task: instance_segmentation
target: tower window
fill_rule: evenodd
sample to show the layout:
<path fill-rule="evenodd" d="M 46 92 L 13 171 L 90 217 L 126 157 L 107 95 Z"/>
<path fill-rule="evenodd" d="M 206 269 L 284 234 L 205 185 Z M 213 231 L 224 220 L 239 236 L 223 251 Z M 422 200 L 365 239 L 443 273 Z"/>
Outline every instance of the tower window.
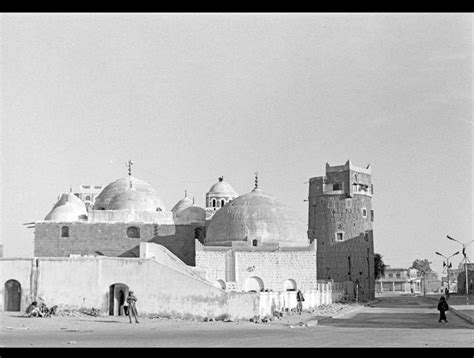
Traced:
<path fill-rule="evenodd" d="M 212 207 L 214 207 L 215 209 L 216 205 L 216 199 L 212 199 Z"/>
<path fill-rule="evenodd" d="M 367 216 L 367 209 L 366 208 L 362 208 L 362 217 L 366 218 Z"/>
<path fill-rule="evenodd" d="M 335 241 L 344 241 L 344 232 L 342 231 L 337 231 L 335 234 Z"/>
<path fill-rule="evenodd" d="M 256 247 L 258 243 L 259 242 L 255 239 L 253 240 L 252 241 L 252 246 Z"/>
<path fill-rule="evenodd" d="M 225 200 L 223 198 L 221 201 L 221 206 L 222 208 L 225 204 Z"/>
<path fill-rule="evenodd" d="M 371 210 L 371 221 L 374 221 L 374 210 Z"/>
<path fill-rule="evenodd" d="M 127 228 L 127 237 L 130 238 L 140 238 L 140 229 L 137 227 L 132 226 Z"/>
<path fill-rule="evenodd" d="M 69 227 L 65 226 L 61 227 L 61 237 L 69 237 Z"/>
<path fill-rule="evenodd" d="M 333 184 L 333 188 L 334 192 L 336 190 L 341 190 L 341 184 L 339 183 L 337 184 Z"/>

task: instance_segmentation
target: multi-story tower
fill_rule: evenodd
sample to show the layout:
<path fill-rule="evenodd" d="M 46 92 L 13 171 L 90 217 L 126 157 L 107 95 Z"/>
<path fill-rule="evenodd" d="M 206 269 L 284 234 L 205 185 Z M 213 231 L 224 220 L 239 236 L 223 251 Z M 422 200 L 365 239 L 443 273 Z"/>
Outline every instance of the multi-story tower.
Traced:
<path fill-rule="evenodd" d="M 349 160 L 344 165 L 336 166 L 326 165 L 326 176 L 311 178 L 309 182 L 309 210 L 308 235 L 311 242 L 317 241 L 317 277 L 321 280 L 333 280 L 337 282 L 353 281 L 355 293 L 361 301 L 373 299 L 375 294 L 374 283 L 374 249 L 372 224 L 374 217 L 371 201 L 373 193 L 373 186 L 371 182 L 371 169 L 369 164 L 366 168 L 354 167 Z"/>

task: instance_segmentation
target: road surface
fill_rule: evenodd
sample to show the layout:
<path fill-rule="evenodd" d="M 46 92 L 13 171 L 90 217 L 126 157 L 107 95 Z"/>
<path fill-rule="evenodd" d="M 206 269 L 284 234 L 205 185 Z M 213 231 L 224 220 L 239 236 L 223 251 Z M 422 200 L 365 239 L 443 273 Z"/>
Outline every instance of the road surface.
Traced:
<path fill-rule="evenodd" d="M 462 347 L 473 348 L 474 328 L 472 324 L 448 311 L 448 323 L 438 323 L 437 301 L 422 297 L 400 296 L 380 298 L 369 306 L 352 306 L 352 312 L 340 317 L 330 317 L 316 316 L 307 312 L 301 316 L 292 315 L 268 323 L 236 322 L 203 322 L 166 319 L 150 319 L 142 316 L 139 324 L 128 324 L 128 317 L 98 317 L 84 316 L 72 317 L 32 318 L 20 317 L 19 312 L 1 312 L 0 347 Z"/>

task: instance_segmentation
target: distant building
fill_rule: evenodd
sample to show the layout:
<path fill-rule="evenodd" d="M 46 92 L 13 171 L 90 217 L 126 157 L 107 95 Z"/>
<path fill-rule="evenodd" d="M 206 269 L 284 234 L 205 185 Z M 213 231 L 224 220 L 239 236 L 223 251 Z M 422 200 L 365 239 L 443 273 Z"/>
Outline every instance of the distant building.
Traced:
<path fill-rule="evenodd" d="M 436 275 L 428 274 L 424 277 L 421 272 L 415 269 L 399 268 L 391 268 L 390 266 L 386 266 L 384 274 L 379 279 L 375 281 L 376 289 L 376 293 L 385 293 L 390 292 L 394 293 L 417 294 L 423 294 L 433 292 L 439 292 L 441 288 L 441 280 L 436 277 Z"/>
<path fill-rule="evenodd" d="M 465 265 L 467 265 L 467 278 L 468 278 L 467 282 L 469 283 L 468 290 L 469 294 L 473 293 L 474 287 L 473 283 L 474 271 L 474 263 L 465 263 L 458 269 L 457 282 L 457 293 L 462 294 L 466 294 L 466 269 Z"/>

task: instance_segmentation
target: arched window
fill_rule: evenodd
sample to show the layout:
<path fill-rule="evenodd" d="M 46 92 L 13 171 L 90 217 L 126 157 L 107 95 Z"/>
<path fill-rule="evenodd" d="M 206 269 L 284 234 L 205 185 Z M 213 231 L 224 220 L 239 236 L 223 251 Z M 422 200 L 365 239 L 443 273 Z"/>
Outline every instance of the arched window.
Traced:
<path fill-rule="evenodd" d="M 223 198 L 221 201 L 221 206 L 222 208 L 225 204 L 225 200 Z"/>
<path fill-rule="evenodd" d="M 85 200 L 90 201 L 91 199 L 91 197 L 90 196 L 86 196 Z"/>
<path fill-rule="evenodd" d="M 162 212 L 162 209 L 159 207 L 157 207 L 156 210 L 158 212 Z"/>
<path fill-rule="evenodd" d="M 366 208 L 362 208 L 362 215 L 365 219 L 367 216 L 367 209 Z"/>
<path fill-rule="evenodd" d="M 137 227 L 132 226 L 127 228 L 127 237 L 130 238 L 140 238 L 140 229 Z"/>
<path fill-rule="evenodd" d="M 255 239 L 253 240 L 252 241 L 252 246 L 256 247 L 258 243 L 258 241 L 259 240 Z"/>
<path fill-rule="evenodd" d="M 297 288 L 296 281 L 292 279 L 289 279 L 285 281 L 284 286 L 284 291 L 296 291 Z"/>
<path fill-rule="evenodd" d="M 194 238 L 200 240 L 200 242 L 203 238 L 202 228 L 201 230 L 201 228 L 196 228 L 194 231 Z"/>
<path fill-rule="evenodd" d="M 69 237 L 69 227 L 65 226 L 61 227 L 61 237 Z"/>
<path fill-rule="evenodd" d="M 212 207 L 214 207 L 215 209 L 216 205 L 216 199 L 212 199 Z"/>

